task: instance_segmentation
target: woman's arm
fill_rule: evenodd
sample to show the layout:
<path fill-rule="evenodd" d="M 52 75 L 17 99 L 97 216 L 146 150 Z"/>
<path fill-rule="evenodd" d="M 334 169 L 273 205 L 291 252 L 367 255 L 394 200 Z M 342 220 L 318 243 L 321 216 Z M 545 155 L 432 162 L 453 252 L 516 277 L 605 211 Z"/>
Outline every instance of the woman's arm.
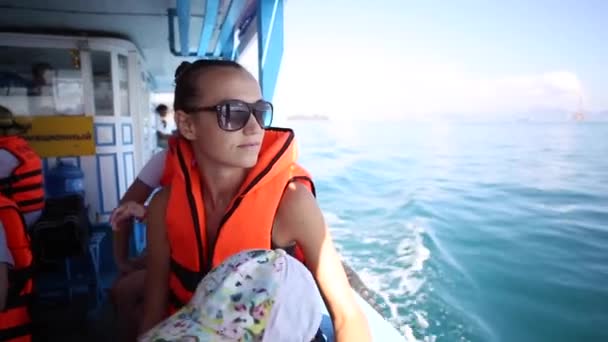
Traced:
<path fill-rule="evenodd" d="M 112 216 L 113 239 L 114 255 L 115 261 L 121 272 L 127 272 L 132 270 L 131 264 L 128 260 L 128 250 L 129 242 L 133 226 L 133 213 L 123 210 L 122 215 L 118 211 L 126 204 L 130 202 L 134 202 L 142 206 L 153 191 L 160 185 L 165 163 L 167 152 L 164 150 L 153 155 L 140 172 L 135 180 L 120 201 L 120 205 Z"/>
<path fill-rule="evenodd" d="M 339 256 L 334 246 L 322 213 L 313 195 L 304 185 L 297 183 L 292 183 L 286 190 L 278 210 L 275 222 L 276 235 L 282 240 L 295 241 L 302 247 L 307 265 L 316 280 L 327 306 L 333 321 L 337 341 L 372 341 L 367 321 L 356 301 L 346 275 Z"/>
<path fill-rule="evenodd" d="M 117 220 L 112 219 L 113 229 L 113 249 L 115 261 L 120 271 L 126 273 L 129 271 L 128 252 L 129 242 L 132 231 L 133 223 L 133 217 L 129 216 L 126 218 L 121 218 Z M 116 210 L 121 210 L 121 206 L 131 201 L 143 205 L 143 204 L 154 189 L 149 186 L 138 178 L 137 178 L 129 188 L 121 200 L 120 205 Z M 120 213 L 116 212 L 112 215 L 113 217 Z"/>
<path fill-rule="evenodd" d="M 167 311 L 168 303 L 168 288 L 170 260 L 170 250 L 169 243 L 166 231 L 165 218 L 165 213 L 170 189 L 166 188 L 157 193 L 150 203 L 147 219 L 147 250 L 146 257 L 147 265 L 146 270 L 144 298 L 144 312 L 143 321 L 141 327 L 141 333 L 146 332 L 164 319 Z"/>

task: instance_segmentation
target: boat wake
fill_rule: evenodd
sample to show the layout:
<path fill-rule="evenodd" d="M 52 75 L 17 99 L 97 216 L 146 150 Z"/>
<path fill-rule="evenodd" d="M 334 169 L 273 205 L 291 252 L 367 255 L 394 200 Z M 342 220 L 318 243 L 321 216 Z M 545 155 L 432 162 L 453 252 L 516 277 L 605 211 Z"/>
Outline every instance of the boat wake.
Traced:
<path fill-rule="evenodd" d="M 426 294 L 422 290 L 426 280 L 424 267 L 431 254 L 430 250 L 424 245 L 424 238 L 425 230 L 420 222 L 403 223 L 401 228 L 386 230 L 379 229 L 367 230 L 363 238 L 337 215 L 327 211 L 325 215 L 338 249 L 343 257 L 346 271 L 352 286 L 359 294 L 364 299 L 404 335 L 407 341 L 435 341 L 435 336 L 426 336 L 421 340 L 417 339 L 414 332 L 418 335 L 424 334 L 424 330 L 429 327 L 428 316 L 419 304 L 424 301 Z M 399 232 L 399 236 L 389 236 L 396 231 Z"/>

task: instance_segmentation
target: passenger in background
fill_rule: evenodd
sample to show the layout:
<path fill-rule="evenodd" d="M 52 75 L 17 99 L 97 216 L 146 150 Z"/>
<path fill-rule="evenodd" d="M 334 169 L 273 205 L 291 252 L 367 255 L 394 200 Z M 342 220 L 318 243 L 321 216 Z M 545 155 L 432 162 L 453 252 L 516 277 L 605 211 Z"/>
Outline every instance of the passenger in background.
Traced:
<path fill-rule="evenodd" d="M 56 73 L 52 66 L 47 63 L 37 63 L 32 68 L 32 86 L 28 89 L 29 103 L 29 108 L 30 114 L 41 115 L 55 114 L 57 108 L 54 93 L 54 81 Z"/>
<path fill-rule="evenodd" d="M 39 218 L 44 207 L 44 195 L 41 159 L 23 138 L 18 135 L 26 132 L 30 125 L 18 123 L 7 108 L 0 106 L 0 339 L 7 340 L 22 338 L 18 341 L 31 341 L 31 332 L 28 327 L 30 320 L 27 308 L 29 303 L 26 299 L 31 294 L 32 288 L 31 270 L 32 256 L 27 231 Z"/>
<path fill-rule="evenodd" d="M 159 104 L 155 110 L 158 115 L 158 118 L 156 124 L 157 143 L 158 147 L 167 148 L 168 139 L 173 135 L 176 129 L 175 124 L 173 117 L 169 115 L 169 111 L 167 106 L 163 104 Z"/>
<path fill-rule="evenodd" d="M 175 122 L 168 112 L 168 106 L 161 104 L 156 107 L 155 111 L 158 115 L 156 124 L 158 141 L 164 148 L 154 154 L 142 169 L 139 174 L 119 202 L 119 206 L 114 210 L 110 218 L 110 222 L 113 232 L 113 243 L 114 259 L 120 274 L 111 291 L 113 301 L 119 315 L 119 329 L 122 339 L 130 341 L 135 340 L 142 314 L 142 307 L 145 272 L 146 274 L 145 251 L 141 256 L 129 260 L 129 244 L 133 234 L 134 219 L 144 220 L 146 213 L 145 203 L 155 190 L 167 182 L 170 176 L 165 167 L 168 142 L 172 135 L 177 133 Z"/>
<path fill-rule="evenodd" d="M 44 189 L 41 158 L 37 154 L 21 136 L 31 127 L 31 123 L 20 123 L 16 121 L 12 113 L 7 108 L 0 106 L 0 193 L 15 202 L 19 207 L 24 217 L 27 227 L 31 228 L 40 217 L 44 206 Z"/>
<path fill-rule="evenodd" d="M 31 318 L 29 314 L 30 298 L 33 290 L 32 269 L 33 259 L 29 241 L 24 224 L 24 220 L 19 208 L 13 201 L 0 194 L 0 341 L 31 342 Z"/>
<path fill-rule="evenodd" d="M 129 259 L 129 243 L 132 238 L 134 219 L 144 220 L 146 210 L 144 206 L 146 201 L 155 190 L 165 183 L 168 176 L 163 174 L 167 150 L 163 149 L 152 156 L 123 196 L 118 207 L 113 212 L 110 219 L 113 231 L 113 246 L 115 262 L 119 271 L 119 275 L 111 291 L 113 300 L 118 316 L 120 341 L 131 341 L 135 340 L 141 319 L 144 288 L 145 268 L 145 253 L 134 259 Z"/>
<path fill-rule="evenodd" d="M 4 220 L 0 216 L 0 312 L 4 311 L 5 307 L 8 288 L 8 270 L 14 266 L 14 260 L 10 251 L 8 247 L 5 230 L 10 227 L 4 228 Z"/>
<path fill-rule="evenodd" d="M 53 80 L 55 76 L 55 71 L 50 64 L 46 63 L 38 63 L 32 66 L 32 87 L 29 89 L 28 94 L 30 96 L 51 96 L 52 94 Z"/>
<path fill-rule="evenodd" d="M 110 221 L 114 235 L 113 241 L 114 245 L 114 258 L 117 266 L 121 274 L 128 274 L 140 267 L 133 267 L 140 264 L 140 262 L 128 259 L 129 242 L 132 236 L 134 219 L 143 219 L 146 215 L 145 203 L 153 192 L 171 179 L 165 166 L 165 161 L 167 157 L 167 150 L 161 150 L 153 155 L 145 165 L 119 202 L 119 206 L 113 210 Z"/>

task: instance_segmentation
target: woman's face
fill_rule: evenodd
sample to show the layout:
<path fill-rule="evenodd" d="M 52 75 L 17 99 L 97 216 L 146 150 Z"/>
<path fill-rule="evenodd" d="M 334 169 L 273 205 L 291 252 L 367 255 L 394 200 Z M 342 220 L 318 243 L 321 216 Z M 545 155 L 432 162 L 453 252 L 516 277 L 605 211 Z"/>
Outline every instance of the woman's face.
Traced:
<path fill-rule="evenodd" d="M 230 131 L 220 128 L 220 122 L 226 125 L 226 120 L 231 121 L 230 116 L 218 119 L 218 112 L 212 109 L 187 113 L 180 111 L 176 111 L 176 120 L 181 133 L 187 139 L 191 141 L 195 152 L 199 157 L 203 157 L 206 163 L 216 163 L 223 166 L 243 168 L 253 167 L 257 162 L 259 152 L 264 135 L 264 130 L 251 113 L 246 123 L 241 129 Z M 247 71 L 231 68 L 219 67 L 201 72 L 195 80 L 198 91 L 202 96 L 190 101 L 189 108 L 213 107 L 226 101 L 235 100 L 252 104 L 262 99 L 261 92 L 257 81 Z"/>

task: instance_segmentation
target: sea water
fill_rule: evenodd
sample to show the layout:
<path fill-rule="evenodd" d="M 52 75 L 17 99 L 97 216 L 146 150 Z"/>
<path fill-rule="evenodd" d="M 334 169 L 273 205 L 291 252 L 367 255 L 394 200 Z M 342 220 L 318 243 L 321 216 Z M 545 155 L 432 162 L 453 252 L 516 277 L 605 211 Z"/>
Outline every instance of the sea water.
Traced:
<path fill-rule="evenodd" d="M 340 252 L 371 289 L 377 291 L 386 316 L 397 325 L 408 340 L 431 341 L 608 341 L 608 124 L 578 123 L 542 124 L 538 123 L 482 124 L 329 121 L 307 122 L 290 121 L 289 125 L 295 130 L 300 152 L 300 161 L 313 175 L 320 204 Z"/>

